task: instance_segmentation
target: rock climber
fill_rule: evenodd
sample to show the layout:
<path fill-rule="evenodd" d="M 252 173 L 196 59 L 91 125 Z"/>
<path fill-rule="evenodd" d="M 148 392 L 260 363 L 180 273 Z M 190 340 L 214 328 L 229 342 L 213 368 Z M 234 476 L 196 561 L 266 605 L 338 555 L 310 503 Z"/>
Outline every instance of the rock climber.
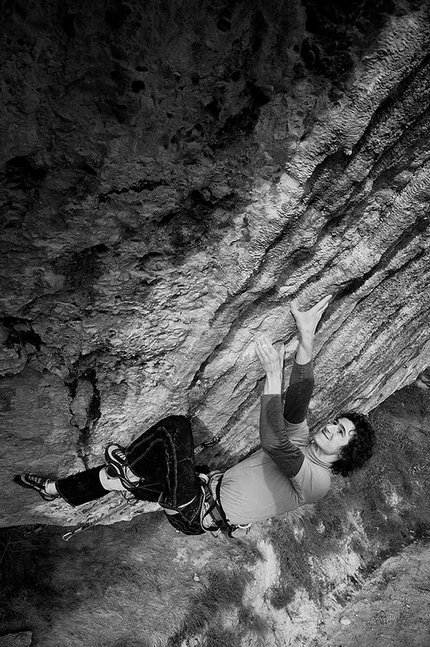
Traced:
<path fill-rule="evenodd" d="M 105 450 L 105 464 L 56 480 L 31 474 L 17 474 L 13 480 L 21 486 L 35 490 L 48 502 L 60 497 L 74 507 L 99 498 L 114 490 L 121 491 L 137 499 L 159 502 L 172 526 L 186 534 L 200 534 L 206 531 L 220 530 L 231 536 L 237 529 L 293 510 L 322 498 L 330 488 L 332 472 L 347 476 L 364 465 L 372 455 L 375 434 L 367 416 L 355 411 L 343 411 L 310 435 L 306 417 L 314 385 L 313 362 L 313 347 L 316 328 L 331 299 L 329 294 L 307 311 L 300 311 L 296 299 L 289 306 L 298 331 L 298 345 L 283 406 L 282 393 L 284 346 L 277 350 L 266 338 L 256 341 L 256 352 L 265 372 L 265 386 L 261 397 L 260 426 L 261 448 L 225 472 L 198 473 L 195 466 L 193 438 L 190 423 L 185 416 L 173 415 L 158 422 L 125 448 L 113 442 Z"/>

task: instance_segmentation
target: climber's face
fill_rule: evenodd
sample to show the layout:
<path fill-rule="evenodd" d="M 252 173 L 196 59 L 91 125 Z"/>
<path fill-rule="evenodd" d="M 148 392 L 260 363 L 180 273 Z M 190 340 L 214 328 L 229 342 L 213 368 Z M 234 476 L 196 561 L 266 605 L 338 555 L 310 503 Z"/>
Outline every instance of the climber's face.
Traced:
<path fill-rule="evenodd" d="M 348 444 L 355 433 L 355 427 L 352 421 L 344 417 L 340 417 L 329 422 L 325 425 L 314 435 L 313 440 L 315 444 L 327 457 L 331 457 L 336 461 L 339 457 L 341 450 Z"/>

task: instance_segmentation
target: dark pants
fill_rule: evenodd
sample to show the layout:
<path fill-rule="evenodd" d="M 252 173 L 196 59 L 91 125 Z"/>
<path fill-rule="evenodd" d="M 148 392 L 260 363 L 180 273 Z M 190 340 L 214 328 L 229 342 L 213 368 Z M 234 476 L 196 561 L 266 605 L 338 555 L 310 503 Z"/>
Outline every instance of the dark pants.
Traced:
<path fill-rule="evenodd" d="M 144 480 L 141 486 L 129 490 L 138 499 L 155 502 L 170 509 L 179 510 L 178 514 L 167 515 L 168 521 L 179 530 L 188 534 L 198 534 L 202 533 L 199 521 L 200 502 L 202 493 L 194 468 L 194 446 L 192 433 L 189 421 L 183 416 L 171 416 L 158 422 L 135 440 L 126 449 L 126 454 L 129 465 L 133 472 Z M 99 498 L 108 493 L 100 484 L 99 473 L 103 465 L 57 481 L 57 488 L 62 497 L 72 505 L 80 505 Z M 178 508 L 186 503 L 190 503 L 184 508 Z"/>
<path fill-rule="evenodd" d="M 129 445 L 126 450 L 127 461 L 130 467 L 135 474 L 145 479 L 143 485 L 132 490 L 136 498 L 163 503 L 174 509 L 190 501 L 196 494 L 196 481 L 194 465 L 194 446 L 191 428 L 188 419 L 182 416 L 171 416 L 162 420 L 148 430 Z"/>

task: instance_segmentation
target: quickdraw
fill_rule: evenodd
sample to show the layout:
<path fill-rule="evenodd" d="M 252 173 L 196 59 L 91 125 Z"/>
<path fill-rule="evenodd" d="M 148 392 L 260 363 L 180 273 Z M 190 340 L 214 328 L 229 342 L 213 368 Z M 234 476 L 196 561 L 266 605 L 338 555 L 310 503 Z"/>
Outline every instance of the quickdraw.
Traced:
<path fill-rule="evenodd" d="M 68 541 L 77 534 L 81 533 L 81 532 L 98 524 L 100 521 L 108 519 L 125 509 L 131 505 L 135 505 L 139 500 L 132 496 L 127 497 L 128 493 L 121 493 L 125 500 L 119 505 L 113 508 L 105 514 L 83 524 L 77 527 L 73 530 L 66 533 L 62 536 L 63 541 Z"/>
<path fill-rule="evenodd" d="M 221 434 L 218 434 L 208 441 L 203 442 L 196 446 L 194 450 L 194 455 L 198 455 L 199 454 L 205 449 L 214 446 L 214 445 L 219 443 L 222 437 Z"/>

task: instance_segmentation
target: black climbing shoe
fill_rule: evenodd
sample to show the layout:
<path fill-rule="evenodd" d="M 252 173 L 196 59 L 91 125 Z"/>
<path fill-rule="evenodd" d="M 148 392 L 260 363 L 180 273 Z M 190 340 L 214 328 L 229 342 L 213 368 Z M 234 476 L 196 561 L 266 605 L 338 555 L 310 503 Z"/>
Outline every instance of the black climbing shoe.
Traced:
<path fill-rule="evenodd" d="M 113 478 L 119 478 L 124 486 L 129 489 L 132 489 L 138 487 L 142 479 L 136 475 L 136 480 L 130 480 L 130 473 L 133 474 L 133 472 L 129 466 L 125 452 L 125 448 L 113 443 L 108 445 L 106 448 L 105 453 L 106 470 L 108 475 Z"/>
<path fill-rule="evenodd" d="M 32 489 L 38 492 L 42 498 L 46 501 L 52 501 L 56 499 L 59 495 L 54 495 L 47 492 L 45 487 L 48 479 L 36 475 L 30 474 L 17 474 L 13 479 L 13 481 L 22 487 Z"/>

